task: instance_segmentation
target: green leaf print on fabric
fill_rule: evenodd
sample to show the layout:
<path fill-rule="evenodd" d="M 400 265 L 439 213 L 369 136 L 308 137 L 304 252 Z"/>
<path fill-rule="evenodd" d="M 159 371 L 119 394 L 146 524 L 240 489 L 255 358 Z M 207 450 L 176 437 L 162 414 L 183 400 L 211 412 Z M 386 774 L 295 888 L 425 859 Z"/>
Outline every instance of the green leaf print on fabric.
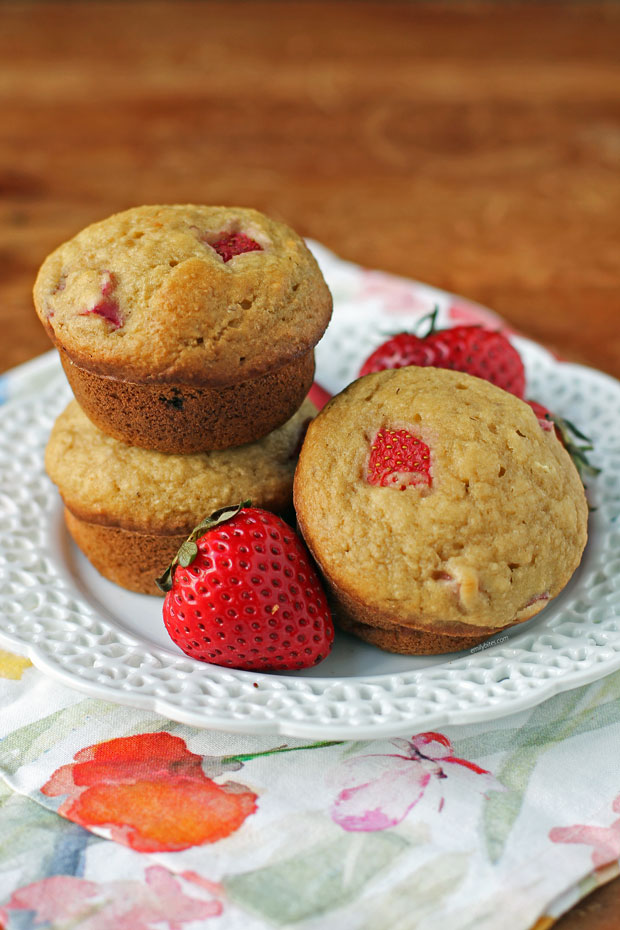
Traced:
<path fill-rule="evenodd" d="M 360 930 L 377 930 L 384 927 L 390 930 L 413 930 L 425 919 L 437 912 L 444 899 L 456 891 L 466 877 L 468 870 L 469 855 L 465 853 L 449 853 L 436 857 L 411 873 L 406 880 L 379 895 L 374 896 L 364 901 L 364 913 L 367 919 Z"/>
<path fill-rule="evenodd" d="M 553 724 L 551 735 L 552 742 L 557 742 L 556 733 L 553 729 L 559 719 L 566 719 L 571 710 L 589 693 L 590 700 L 587 706 L 570 720 L 570 737 L 612 725 L 620 720 L 620 673 L 616 673 L 596 685 L 587 685 L 552 698 L 537 708 L 527 721 L 529 743 L 540 743 L 549 740 L 549 725 Z M 456 753 L 466 758 L 476 759 L 496 753 L 508 751 L 515 748 L 515 741 L 523 731 L 523 727 L 504 727 L 500 729 L 492 729 L 484 733 L 451 741 Z M 568 704 L 567 708 L 562 704 L 565 699 Z M 561 738 L 566 738 L 567 734 L 563 734 Z"/>
<path fill-rule="evenodd" d="M 409 844 L 403 838 L 392 833 L 346 836 L 330 843 L 317 845 L 302 854 L 252 872 L 230 877 L 224 881 L 226 892 L 235 903 L 276 924 L 284 925 L 298 922 L 344 905 L 355 899 L 374 876 L 393 862 Z"/>
<path fill-rule="evenodd" d="M 13 792 L 5 782 L 0 780 L 0 811 L 5 803 L 13 796 Z"/>
<path fill-rule="evenodd" d="M 74 874 L 81 869 L 84 851 L 88 845 L 103 842 L 78 826 L 60 818 L 54 813 L 47 810 L 29 798 L 12 792 L 0 782 L 0 875 L 6 871 L 10 873 L 12 886 L 24 885 L 52 874 Z"/>
<path fill-rule="evenodd" d="M 117 705 L 93 699 L 86 699 L 51 714 L 16 730 L 4 737 L 0 742 L 0 769 L 8 776 L 14 775 L 22 766 L 34 761 L 64 738 L 76 727 L 84 725 L 86 718 L 90 715 L 99 718 L 119 713 Z"/>
<path fill-rule="evenodd" d="M 503 762 L 496 778 L 508 789 L 504 792 L 489 791 L 483 811 L 483 825 L 488 855 L 492 863 L 497 863 L 502 856 L 510 834 L 519 814 L 530 779 L 542 754 L 556 744 L 574 736 L 612 725 L 620 719 L 620 675 L 616 674 L 605 680 L 592 694 L 592 686 L 586 686 L 559 695 L 535 709 L 522 727 L 505 731 L 495 730 L 483 735 L 478 739 L 459 741 L 458 752 L 464 752 L 463 743 L 477 742 L 477 749 L 474 755 L 484 755 L 507 748 L 504 741 L 508 740 L 512 750 Z M 578 707 L 587 695 L 588 701 L 584 707 Z"/>

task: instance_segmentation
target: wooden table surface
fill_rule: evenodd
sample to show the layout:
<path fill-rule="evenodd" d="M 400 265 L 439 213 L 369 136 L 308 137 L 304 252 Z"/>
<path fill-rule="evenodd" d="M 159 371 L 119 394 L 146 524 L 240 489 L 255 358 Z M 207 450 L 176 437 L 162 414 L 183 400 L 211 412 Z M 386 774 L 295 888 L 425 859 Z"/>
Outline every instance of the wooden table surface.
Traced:
<path fill-rule="evenodd" d="M 613 4 L 443 4 L 331 2 L 19 3 L 0 6 L 0 328 L 0 371 L 50 348 L 31 307 L 31 287 L 37 267 L 50 250 L 90 222 L 137 203 L 194 202 L 252 205 L 283 220 L 353 261 L 410 276 L 467 296 L 495 309 L 516 327 L 564 355 L 620 376 L 620 6 Z M 557 925 L 562 930 L 619 928 L 620 879 L 593 895 Z"/>

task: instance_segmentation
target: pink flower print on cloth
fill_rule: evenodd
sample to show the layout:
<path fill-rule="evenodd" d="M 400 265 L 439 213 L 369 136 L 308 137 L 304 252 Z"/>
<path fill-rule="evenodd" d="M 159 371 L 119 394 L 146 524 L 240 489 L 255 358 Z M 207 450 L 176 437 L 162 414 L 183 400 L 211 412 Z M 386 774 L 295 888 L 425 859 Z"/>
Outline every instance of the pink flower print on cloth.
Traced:
<path fill-rule="evenodd" d="M 589 845 L 593 847 L 592 856 L 592 862 L 595 868 L 601 868 L 620 858 L 620 819 L 616 819 L 609 827 L 594 826 L 578 824 L 567 827 L 555 827 L 549 833 L 550 840 L 555 843 L 572 843 Z M 620 813 L 620 794 L 612 802 L 612 809 L 614 813 Z"/>
<path fill-rule="evenodd" d="M 506 332 L 512 332 L 500 319 L 496 314 L 484 307 L 464 300 L 454 300 L 448 308 L 448 316 L 452 324 L 470 325 L 483 324 L 488 324 L 489 327 L 495 330 L 501 327 L 501 331 Z"/>
<path fill-rule="evenodd" d="M 402 822 L 411 810 L 421 799 L 430 783 L 450 778 L 455 770 L 476 776 L 476 789 L 484 792 L 491 788 L 500 788 L 491 773 L 472 762 L 455 756 L 449 739 L 440 733 L 426 732 L 414 736 L 411 740 L 395 739 L 390 742 L 400 751 L 392 754 L 379 754 L 356 756 L 339 766 L 335 776 L 336 780 L 343 785 L 330 811 L 332 819 L 346 831 L 376 831 L 391 828 Z M 443 809 L 444 799 L 442 790 L 438 809 Z"/>
<path fill-rule="evenodd" d="M 222 904 L 216 900 L 200 900 L 192 895 L 185 894 L 179 880 L 161 866 L 150 866 L 144 871 L 145 882 L 130 880 L 99 883 L 72 876 L 56 876 L 37 881 L 16 891 L 0 912 L 0 920 L 5 924 L 12 918 L 11 912 L 32 912 L 35 926 L 50 925 L 66 928 L 73 927 L 85 930 L 152 930 L 156 927 L 167 930 L 182 930 L 189 923 L 196 927 L 195 922 L 222 915 Z"/>
<path fill-rule="evenodd" d="M 384 312 L 391 315 L 399 315 L 426 314 L 432 309 L 426 296 L 421 294 L 416 284 L 380 271 L 363 269 L 361 277 L 361 291 L 360 298 L 365 299 L 379 299 L 382 303 Z"/>

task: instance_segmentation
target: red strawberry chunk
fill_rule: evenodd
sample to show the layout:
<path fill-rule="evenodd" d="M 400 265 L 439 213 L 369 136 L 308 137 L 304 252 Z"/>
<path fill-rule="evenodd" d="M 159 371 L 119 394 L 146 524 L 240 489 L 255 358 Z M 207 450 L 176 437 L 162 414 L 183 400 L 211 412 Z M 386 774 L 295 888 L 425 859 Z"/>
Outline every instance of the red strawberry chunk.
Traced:
<path fill-rule="evenodd" d="M 431 486 L 432 480 L 431 474 L 430 449 L 424 442 L 405 429 L 393 430 L 383 427 L 376 435 L 371 448 L 367 471 L 367 481 L 372 485 L 383 487 L 397 487 L 402 491 L 411 486 Z"/>
<path fill-rule="evenodd" d="M 218 253 L 225 263 L 237 255 L 258 250 L 262 251 L 262 246 L 250 237 L 242 233 L 226 233 L 219 238 L 216 242 L 210 244 L 213 249 Z"/>
<path fill-rule="evenodd" d="M 117 283 L 115 275 L 107 271 L 103 273 L 104 275 L 101 292 L 104 297 L 108 297 L 112 293 L 115 288 Z"/>
<path fill-rule="evenodd" d="M 90 310 L 86 311 L 85 315 L 94 314 L 99 316 L 106 320 L 115 329 L 120 328 L 123 324 L 123 320 L 120 312 L 120 308 L 118 302 L 114 300 L 107 300 L 105 299 L 95 304 Z"/>
<path fill-rule="evenodd" d="M 110 324 L 113 329 L 117 329 L 124 325 L 124 319 L 118 301 L 112 296 L 117 284 L 116 276 L 112 272 L 104 271 L 102 280 L 101 291 L 101 299 L 97 301 L 87 310 L 83 311 L 81 315 L 89 315 L 94 314 L 99 316 L 106 320 Z"/>

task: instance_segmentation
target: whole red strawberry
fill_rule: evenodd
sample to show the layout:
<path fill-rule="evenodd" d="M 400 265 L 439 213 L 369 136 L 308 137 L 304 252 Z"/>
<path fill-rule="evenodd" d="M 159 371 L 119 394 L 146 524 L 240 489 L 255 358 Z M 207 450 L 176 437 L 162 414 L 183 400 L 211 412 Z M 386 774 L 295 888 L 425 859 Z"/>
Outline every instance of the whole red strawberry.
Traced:
<path fill-rule="evenodd" d="M 205 662 L 242 669 L 265 671 L 301 669 L 318 664 L 329 654 L 334 636 L 333 624 L 323 589 L 303 545 L 293 530 L 277 516 L 246 503 L 218 510 L 198 526 L 183 545 L 169 569 L 156 583 L 167 592 L 163 609 L 164 623 L 171 638 L 186 654 Z"/>
<path fill-rule="evenodd" d="M 430 330 L 423 336 L 405 332 L 394 336 L 377 348 L 364 363 L 360 370 L 360 376 L 383 370 L 411 366 L 446 368 L 465 372 L 491 382 L 523 399 L 525 388 L 525 371 L 520 355 L 503 333 L 484 329 L 476 325 L 463 325 L 443 330 L 434 329 L 438 312 L 437 307 L 425 320 L 430 320 Z"/>

